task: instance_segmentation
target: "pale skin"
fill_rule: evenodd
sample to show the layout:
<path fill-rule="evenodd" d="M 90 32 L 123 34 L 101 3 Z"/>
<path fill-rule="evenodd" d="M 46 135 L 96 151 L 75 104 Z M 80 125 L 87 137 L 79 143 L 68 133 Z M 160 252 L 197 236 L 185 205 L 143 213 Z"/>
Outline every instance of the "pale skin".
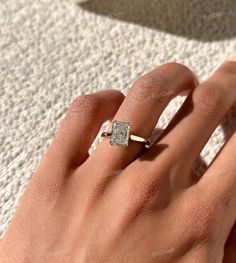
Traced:
<path fill-rule="evenodd" d="M 215 129 L 236 101 L 236 62 L 226 61 L 204 83 L 198 84 L 195 76 L 187 67 L 176 63 L 167 63 L 156 68 L 134 82 L 126 97 L 118 91 L 108 90 L 78 97 L 69 107 L 65 118 L 60 125 L 52 143 L 44 155 L 25 191 L 14 216 L 0 244 L 0 263 L 91 263 L 151 263 L 158 262 L 197 263 L 232 263 L 236 262 L 236 231 L 234 227 L 236 220 L 236 133 L 232 135 L 201 177 L 194 175 L 192 166 Z M 129 121 L 132 126 L 132 133 L 149 139 L 161 114 L 171 99 L 187 90 L 187 98 L 183 105 L 162 134 L 149 150 L 143 151 L 143 144 L 132 142 L 125 148 L 110 145 L 109 140 L 105 137 L 90 156 L 88 151 L 102 124 L 107 120 Z"/>

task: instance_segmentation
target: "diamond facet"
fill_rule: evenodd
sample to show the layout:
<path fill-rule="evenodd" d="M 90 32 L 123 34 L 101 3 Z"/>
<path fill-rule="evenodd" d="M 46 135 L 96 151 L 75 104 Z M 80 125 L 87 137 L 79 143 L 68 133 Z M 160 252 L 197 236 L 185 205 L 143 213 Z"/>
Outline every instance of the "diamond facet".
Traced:
<path fill-rule="evenodd" d="M 112 124 L 112 131 L 110 139 L 110 144 L 120 146 L 127 147 L 128 145 L 130 133 L 130 129 L 131 125 L 128 123 L 127 122 L 113 121 Z"/>

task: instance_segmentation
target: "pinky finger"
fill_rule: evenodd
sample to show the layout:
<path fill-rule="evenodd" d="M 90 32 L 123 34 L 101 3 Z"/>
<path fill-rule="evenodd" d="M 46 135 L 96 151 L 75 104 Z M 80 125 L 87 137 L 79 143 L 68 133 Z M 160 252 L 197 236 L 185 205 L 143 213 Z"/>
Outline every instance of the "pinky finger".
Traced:
<path fill-rule="evenodd" d="M 66 115 L 59 128 L 51 145 L 45 155 L 42 161 L 44 167 L 47 166 L 58 167 L 58 163 L 62 168 L 75 168 L 81 165 L 88 157 L 88 151 L 97 135 L 102 124 L 107 120 L 111 119 L 118 109 L 124 98 L 124 96 L 121 92 L 114 90 L 104 90 L 102 91 L 77 97 L 69 106 Z"/>

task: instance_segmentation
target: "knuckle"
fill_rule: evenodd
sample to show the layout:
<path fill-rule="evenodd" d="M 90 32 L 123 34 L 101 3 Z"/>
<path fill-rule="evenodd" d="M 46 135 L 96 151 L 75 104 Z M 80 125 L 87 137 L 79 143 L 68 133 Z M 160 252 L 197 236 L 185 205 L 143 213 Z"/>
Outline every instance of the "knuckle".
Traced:
<path fill-rule="evenodd" d="M 133 83 L 130 95 L 136 100 L 146 100 L 155 102 L 162 101 L 164 97 L 171 95 L 172 93 L 169 87 L 169 84 L 166 78 L 159 73 L 156 72 L 156 73 L 149 74 L 151 73 L 145 75 L 138 79 Z"/>
<path fill-rule="evenodd" d="M 204 87 L 197 89 L 193 97 L 193 102 L 196 106 L 198 108 L 203 112 L 205 112 L 208 114 L 212 114 L 214 115 L 218 112 L 222 112 L 225 108 L 227 104 L 225 100 L 225 97 L 224 90 L 219 87 L 213 83 L 210 87 L 210 83 L 205 83 Z"/>
<path fill-rule="evenodd" d="M 99 115 L 101 110 L 100 100 L 99 99 L 96 95 L 92 94 L 93 95 L 83 95 L 78 97 L 72 101 L 68 107 L 64 118 L 62 121 L 61 128 L 61 132 L 57 133 L 55 137 L 60 137 L 60 139 L 55 141 L 58 141 L 59 143 L 64 142 L 65 138 L 67 142 L 67 139 L 69 134 L 68 132 L 68 128 L 74 121 L 83 116 L 84 116 L 89 119 L 97 114 Z"/>
<path fill-rule="evenodd" d="M 175 62 L 169 62 L 163 65 L 174 67 L 172 68 L 175 68 L 175 70 L 184 74 L 185 73 L 190 74 L 191 77 L 193 77 L 193 74 L 191 70 L 185 65 L 181 63 Z"/>
<path fill-rule="evenodd" d="M 94 185 L 93 189 L 91 191 L 92 198 L 94 203 L 101 199 L 108 188 L 111 187 L 112 182 L 115 180 L 116 176 L 117 175 L 112 173 L 104 177 L 100 178 L 99 179 Z"/>
<path fill-rule="evenodd" d="M 132 187 L 129 192 L 127 197 L 130 208 L 130 211 L 134 211 L 134 215 L 149 214 L 154 212 L 158 209 L 165 205 L 166 201 L 165 203 L 164 197 L 160 191 L 161 191 L 160 182 L 155 181 L 151 179 L 149 180 L 147 179 Z"/>
<path fill-rule="evenodd" d="M 138 193 L 136 197 L 137 203 L 140 204 L 142 209 L 145 208 L 150 207 L 151 204 L 155 199 L 157 192 L 157 184 L 153 183 L 155 182 L 150 182 L 149 181 L 142 183 L 139 187 L 136 192 Z"/>
<path fill-rule="evenodd" d="M 218 72 L 220 72 L 224 74 L 229 74 L 233 76 L 234 77 L 236 77 L 236 63 L 225 63 L 223 64 L 219 67 Z"/>
<path fill-rule="evenodd" d="M 216 230 L 217 218 L 218 218 L 216 206 L 215 202 L 214 202 L 201 198 L 197 199 L 191 200 L 187 203 L 185 201 L 185 205 L 183 213 L 185 220 L 186 225 L 187 223 L 190 239 L 193 240 L 203 242 L 207 242 L 211 241 L 213 237 Z"/>
<path fill-rule="evenodd" d="M 214 76 L 221 85 L 226 88 L 229 92 L 228 91 L 229 96 L 233 96 L 231 95 L 236 93 L 233 92 L 235 92 L 236 74 L 236 63 L 224 63 L 216 72 L 215 76 Z"/>
<path fill-rule="evenodd" d="M 100 101 L 98 97 L 94 95 L 82 95 L 73 100 L 71 104 L 69 106 L 68 111 L 69 115 L 71 113 L 73 113 L 71 114 L 80 112 L 87 113 L 85 112 L 91 113 L 91 112 L 93 113 L 100 109 Z"/>

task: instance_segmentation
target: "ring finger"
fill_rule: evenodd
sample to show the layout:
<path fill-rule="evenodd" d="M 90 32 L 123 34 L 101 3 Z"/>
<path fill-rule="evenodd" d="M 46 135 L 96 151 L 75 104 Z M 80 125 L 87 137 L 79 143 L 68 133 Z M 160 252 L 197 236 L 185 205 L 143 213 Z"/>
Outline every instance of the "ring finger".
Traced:
<path fill-rule="evenodd" d="M 168 63 L 163 65 L 162 65 L 136 80 L 129 91 L 127 96 L 121 105 L 114 119 L 120 121 L 129 122 L 131 125 L 131 133 L 142 137 L 147 138 L 151 136 L 154 129 L 161 114 L 172 98 L 178 94 L 185 90 L 193 89 L 197 84 L 196 76 L 186 67 L 180 64 L 174 63 Z M 119 147 L 110 145 L 108 140 L 104 139 L 87 161 L 88 166 L 92 162 L 98 163 L 99 169 L 103 169 L 116 170 L 123 169 L 131 162 L 136 159 L 141 152 L 143 145 L 136 143 L 132 143 L 126 148 Z M 105 159 L 106 165 L 104 166 L 104 161 Z M 96 173 L 98 168 L 96 167 Z"/>

